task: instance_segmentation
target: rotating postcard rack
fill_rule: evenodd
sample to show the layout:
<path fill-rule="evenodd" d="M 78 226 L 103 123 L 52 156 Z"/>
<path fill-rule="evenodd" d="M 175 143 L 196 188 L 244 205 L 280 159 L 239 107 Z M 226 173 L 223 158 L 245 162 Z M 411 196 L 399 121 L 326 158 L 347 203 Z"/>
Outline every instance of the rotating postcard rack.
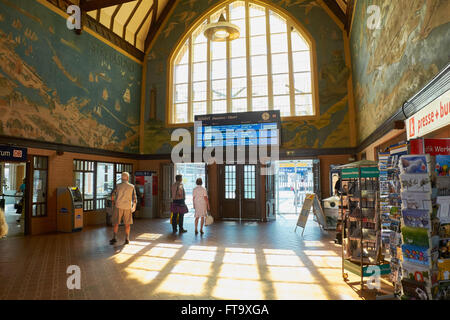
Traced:
<path fill-rule="evenodd" d="M 364 278 L 382 276 L 390 273 L 389 264 L 384 261 L 381 254 L 381 227 L 379 213 L 379 174 L 378 163 L 373 161 L 363 160 L 338 167 L 341 171 L 341 210 L 340 214 L 342 221 L 342 275 L 345 281 L 351 285 L 347 271 L 360 276 L 361 291 L 364 290 Z"/>

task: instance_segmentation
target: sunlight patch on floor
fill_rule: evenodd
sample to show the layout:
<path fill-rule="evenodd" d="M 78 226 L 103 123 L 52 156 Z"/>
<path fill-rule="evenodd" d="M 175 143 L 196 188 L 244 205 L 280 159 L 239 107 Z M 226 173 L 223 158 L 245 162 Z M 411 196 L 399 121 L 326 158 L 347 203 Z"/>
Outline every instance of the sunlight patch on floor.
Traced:
<path fill-rule="evenodd" d="M 299 283 L 318 283 L 318 281 L 312 274 L 308 268 L 304 267 L 287 267 L 271 266 L 267 267 L 268 271 L 267 278 L 272 281 L 284 282 Z"/>
<path fill-rule="evenodd" d="M 208 278 L 204 276 L 198 276 L 175 274 L 169 274 L 155 291 L 157 293 L 167 293 L 185 295 L 200 295 L 204 292 L 205 285 L 208 280 Z"/>
<path fill-rule="evenodd" d="M 212 293 L 212 297 L 221 299 L 244 300 L 261 300 L 265 298 L 263 292 L 262 287 L 262 283 L 258 281 L 244 280 L 227 279 L 223 279 L 219 278 L 214 289 Z"/>
<path fill-rule="evenodd" d="M 259 280 L 260 278 L 257 265 L 230 264 L 221 264 L 220 270 L 217 277 L 224 278 L 236 279 L 253 280 Z"/>

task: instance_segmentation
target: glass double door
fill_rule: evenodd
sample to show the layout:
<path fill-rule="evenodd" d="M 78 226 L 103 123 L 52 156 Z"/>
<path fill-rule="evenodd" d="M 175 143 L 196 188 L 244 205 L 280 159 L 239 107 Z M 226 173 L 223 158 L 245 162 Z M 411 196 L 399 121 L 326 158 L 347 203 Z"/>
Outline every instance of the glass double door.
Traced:
<path fill-rule="evenodd" d="M 263 215 L 260 206 L 260 169 L 259 165 L 249 164 L 228 164 L 220 166 L 219 173 L 220 177 L 221 217 L 224 219 L 261 220 Z"/>

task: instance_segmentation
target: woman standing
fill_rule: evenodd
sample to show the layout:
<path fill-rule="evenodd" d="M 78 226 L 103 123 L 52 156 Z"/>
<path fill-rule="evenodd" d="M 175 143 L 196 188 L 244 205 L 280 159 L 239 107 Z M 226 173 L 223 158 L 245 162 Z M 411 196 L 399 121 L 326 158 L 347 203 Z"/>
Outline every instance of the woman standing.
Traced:
<path fill-rule="evenodd" d="M 173 201 L 172 202 L 171 211 L 173 212 L 172 221 L 173 232 L 176 233 L 177 231 L 177 221 L 178 219 L 179 232 L 182 233 L 188 232 L 183 227 L 184 214 L 188 212 L 187 207 L 185 203 L 185 191 L 182 182 L 182 175 L 175 175 L 176 182 L 172 186 L 172 197 Z"/>
<path fill-rule="evenodd" d="M 196 181 L 197 187 L 193 191 L 193 203 L 195 211 L 195 234 L 198 234 L 198 221 L 201 217 L 201 222 L 200 233 L 203 234 L 203 227 L 207 213 L 210 209 L 207 191 L 202 185 L 202 179 L 198 178 Z"/>

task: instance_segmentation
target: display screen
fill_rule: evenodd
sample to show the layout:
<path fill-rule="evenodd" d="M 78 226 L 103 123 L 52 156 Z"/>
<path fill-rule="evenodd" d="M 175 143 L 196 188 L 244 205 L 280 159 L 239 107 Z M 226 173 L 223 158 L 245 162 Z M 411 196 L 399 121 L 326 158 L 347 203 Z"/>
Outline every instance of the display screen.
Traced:
<path fill-rule="evenodd" d="M 279 145 L 280 141 L 280 116 L 279 111 L 266 111 L 264 112 L 256 112 L 234 113 L 216 115 L 198 116 L 195 117 L 195 145 L 200 148 L 209 147 L 244 146 L 269 145 Z"/>
<path fill-rule="evenodd" d="M 70 189 L 72 194 L 73 200 L 75 202 L 81 202 L 83 201 L 82 196 L 79 189 L 77 188 L 72 188 Z"/>

